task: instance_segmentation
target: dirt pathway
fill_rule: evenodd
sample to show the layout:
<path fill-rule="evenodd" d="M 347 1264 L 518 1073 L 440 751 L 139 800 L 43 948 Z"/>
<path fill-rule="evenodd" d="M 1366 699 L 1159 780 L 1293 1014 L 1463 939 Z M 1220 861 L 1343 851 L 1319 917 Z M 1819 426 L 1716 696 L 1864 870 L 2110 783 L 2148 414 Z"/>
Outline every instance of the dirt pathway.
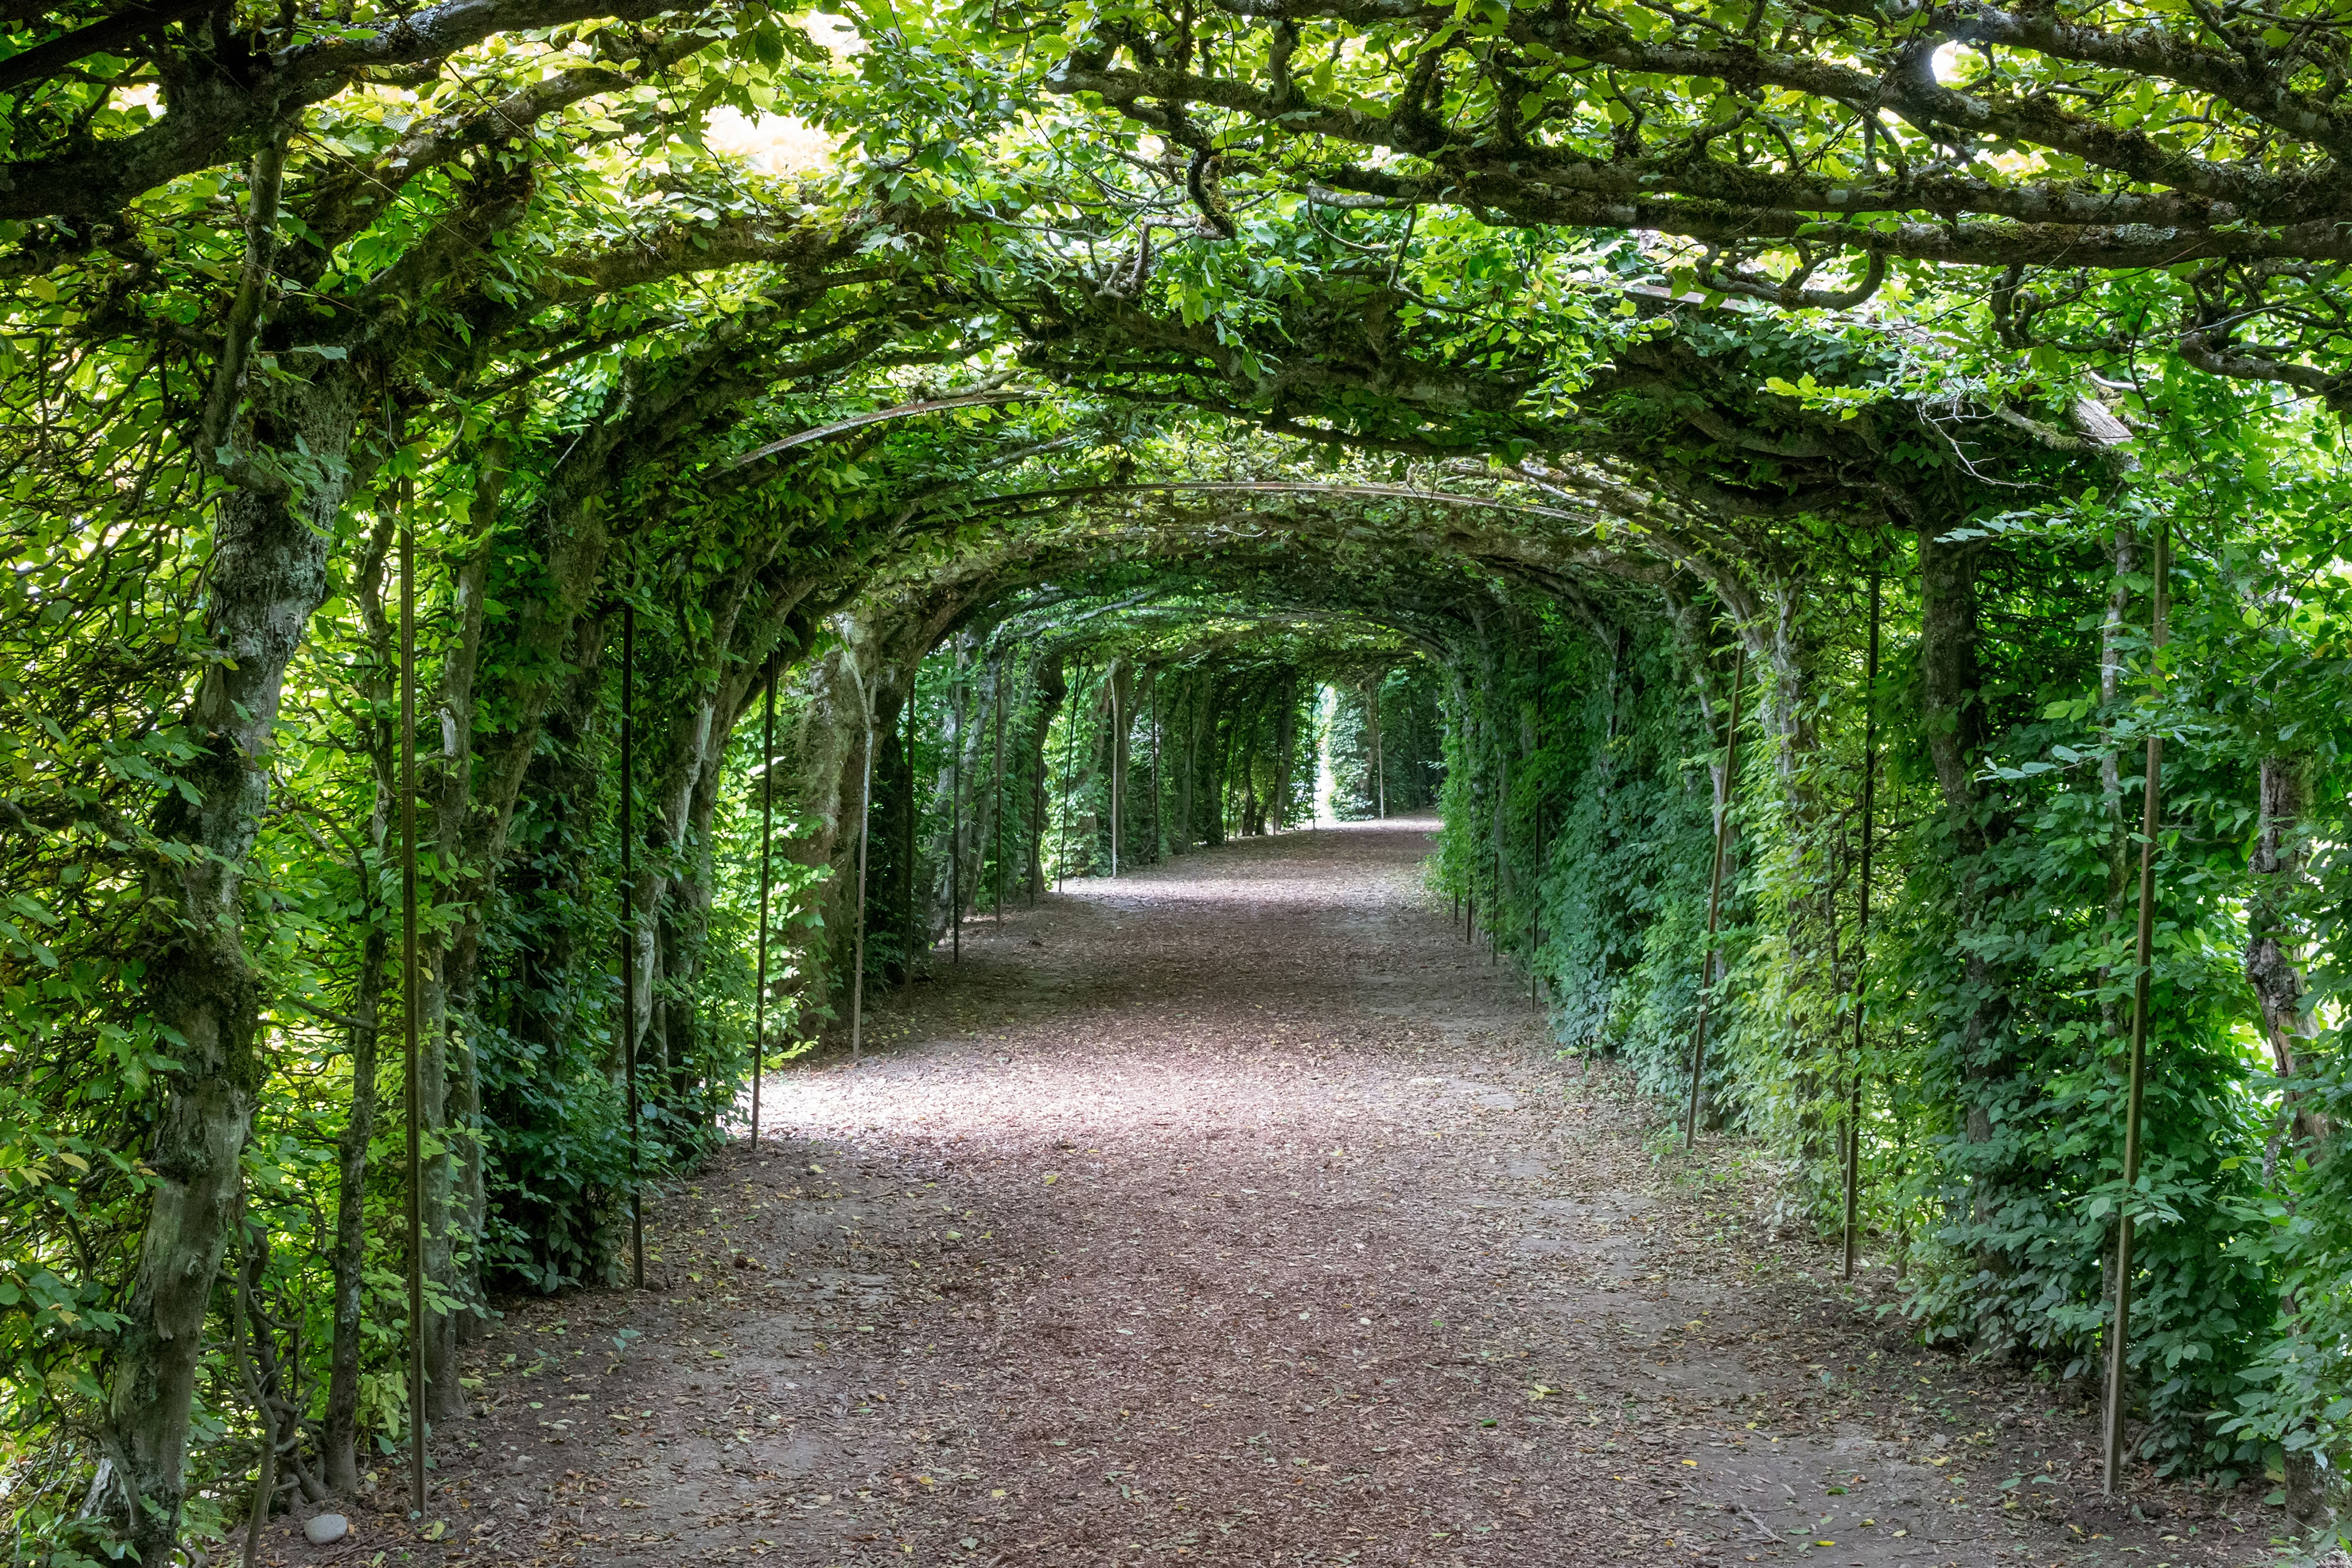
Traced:
<path fill-rule="evenodd" d="M 597 1292 L 519 1309 L 485 1349 L 479 1415 L 445 1442 L 446 1542 L 387 1562 L 651 1565 L 769 1558 L 792 1565 L 1549 1564 L 1692 1562 L 2208 1563 L 2273 1561 L 2278 1514 L 2237 1493 L 2142 1485 L 2126 1512 L 2096 1504 L 2092 1417 L 2074 1394 L 1909 1346 L 1831 1288 L 1828 1250 L 1767 1240 L 1736 1189 L 1654 1161 L 1619 1081 L 1542 1049 L 1526 996 L 1417 892 L 1429 823 L 1368 824 L 1230 845 L 1115 883 L 1088 883 L 966 938 L 962 967 L 885 1003 L 868 1058 L 773 1077 L 767 1101 L 787 1137 L 752 1155 L 738 1145 L 655 1208 L 651 1293 Z M 283 1546 L 285 1562 L 376 1561 L 399 1529 L 367 1517 L 338 1547 Z"/>

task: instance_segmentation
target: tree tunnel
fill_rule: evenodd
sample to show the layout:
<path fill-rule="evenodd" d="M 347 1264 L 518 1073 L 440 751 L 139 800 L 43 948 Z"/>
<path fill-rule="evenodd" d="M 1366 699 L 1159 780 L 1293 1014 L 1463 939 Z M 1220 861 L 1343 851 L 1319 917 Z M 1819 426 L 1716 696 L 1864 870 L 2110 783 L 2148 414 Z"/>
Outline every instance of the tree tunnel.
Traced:
<path fill-rule="evenodd" d="M 790 861 L 825 871 L 811 928 L 824 934 L 803 967 L 813 988 L 829 986 L 851 967 L 860 810 L 868 809 L 867 931 L 903 956 L 909 928 L 934 937 L 949 928 L 957 889 L 992 905 L 1003 877 L 1029 895 L 1045 875 L 1111 873 L 1113 795 L 1124 799 L 1138 716 L 1150 736 L 1162 697 L 1179 739 L 1160 776 L 1163 824 L 1146 856 L 1288 825 L 1299 814 L 1297 768 L 1311 763 L 1302 708 L 1324 685 L 1371 702 L 1391 670 L 1406 675 L 1391 703 L 1404 751 L 1372 781 L 1373 809 L 1393 783 L 1400 810 L 1434 806 L 1439 748 L 1431 691 L 1469 679 L 1457 666 L 1481 642 L 1531 625 L 1543 574 L 1583 570 L 1567 553 L 1555 566 L 1527 536 L 1463 528 L 1464 497 L 1431 500 L 1395 487 L 1304 482 L 1234 495 L 1244 486 L 1208 486 L 1209 494 L 1100 501 L 1024 541 L 1013 559 L 968 559 L 877 587 L 831 623 L 832 646 L 807 665 L 789 694 L 782 771 L 792 779 Z M 919 864 L 927 866 L 922 905 L 910 915 L 901 891 L 909 735 L 918 755 L 936 758 L 921 787 Z M 944 849 L 960 795 L 959 777 L 976 780 L 961 855 Z M 1473 511 L 1569 517 L 1559 507 L 1472 497 Z M 1142 820 L 1122 810 L 1121 846 Z M 831 992 L 811 988 L 803 1005 L 822 1009 Z M 1085 709 L 1076 730 L 1064 710 L 1073 700 Z M 877 842 L 891 866 L 874 870 Z"/>
<path fill-rule="evenodd" d="M 604 1301 L 642 1275 L 646 1218 L 740 1155 L 752 1094 L 814 1083 L 954 979 L 972 923 L 1097 907 L 1110 882 L 1248 859 L 1314 821 L 1430 818 L 1416 882 L 1363 878 L 1486 966 L 1431 991 L 1470 1011 L 1507 990 L 1538 1098 L 1605 1074 L 1677 1180 L 1744 1195 L 1738 1245 L 1827 1248 L 1916 1353 L 1971 1357 L 2100 1414 L 2096 1490 L 2269 1487 L 2299 1530 L 2334 1518 L 2352 1444 L 2352 1183 L 2347 1183 L 2345 554 L 2342 17 L 2307 5 L 2018 14 L 1799 3 L 1424 7 L 1262 0 L 1099 13 L 1005 5 L 823 15 L 640 0 L 115 6 L 90 1 L 0 16 L 0 1472 L 15 1561 L 211 1561 L 398 1465 L 424 1523 L 428 1429 L 464 1430 L 485 1337 L 544 1300 Z"/>

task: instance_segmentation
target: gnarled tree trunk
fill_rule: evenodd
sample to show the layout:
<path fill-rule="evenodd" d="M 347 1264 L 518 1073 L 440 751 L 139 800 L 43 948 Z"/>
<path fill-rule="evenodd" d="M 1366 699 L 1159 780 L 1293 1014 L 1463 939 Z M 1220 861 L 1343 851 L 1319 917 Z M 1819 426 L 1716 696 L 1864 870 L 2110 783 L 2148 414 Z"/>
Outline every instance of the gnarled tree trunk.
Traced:
<path fill-rule="evenodd" d="M 210 641 L 225 656 L 208 665 L 185 718 L 199 750 L 182 774 L 189 792 L 166 795 L 152 821 L 157 838 L 179 853 L 153 858 L 147 873 L 155 909 L 163 920 L 142 988 L 151 1014 L 180 1040 L 144 1159 L 155 1173 L 135 1277 L 113 1354 L 100 1441 L 105 1462 L 89 1500 L 149 1563 L 163 1564 L 175 1546 L 184 1498 L 184 1451 L 208 1307 L 237 1206 L 241 1156 L 265 1071 L 257 1049 L 261 986 L 241 939 L 246 865 L 269 800 L 269 753 L 288 664 L 328 589 L 327 560 L 353 476 L 347 465 L 359 405 L 360 371 L 346 362 L 310 384 L 274 394 L 272 412 L 257 416 L 255 444 L 289 451 L 299 438 L 316 460 L 315 485 L 297 493 L 235 489 L 221 503 L 207 580 Z"/>
<path fill-rule="evenodd" d="M 2293 902 L 2305 863 L 2312 758 L 2308 754 L 2275 751 L 2262 757 L 2260 767 L 2260 831 L 2251 868 L 2259 879 L 2250 916 L 2245 970 L 2256 996 L 2275 1071 L 2284 1089 L 2284 1134 L 2305 1160 L 2315 1162 L 2324 1157 L 2332 1131 L 2326 1115 L 2312 1106 L 2303 1079 L 2308 1048 L 2318 1031 L 2304 976 L 2302 945 L 2296 938 Z M 2305 1525 L 2320 1525 L 2330 1514 L 2326 1471 L 2321 1466 L 2316 1447 L 2286 1449 L 2284 1463 L 2287 1511 Z M 2282 1302 L 2282 1313 L 2292 1322 L 2301 1309 L 2291 1292 Z M 2266 1170 L 2265 1186 L 2275 1178 Z"/>

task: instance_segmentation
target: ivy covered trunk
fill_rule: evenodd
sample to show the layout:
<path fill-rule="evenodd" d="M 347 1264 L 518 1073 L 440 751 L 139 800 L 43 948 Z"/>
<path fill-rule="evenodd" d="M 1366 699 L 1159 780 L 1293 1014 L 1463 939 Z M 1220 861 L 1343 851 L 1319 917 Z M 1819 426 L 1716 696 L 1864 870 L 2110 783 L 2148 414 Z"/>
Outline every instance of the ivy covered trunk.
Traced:
<path fill-rule="evenodd" d="M 359 1400 L 363 1343 L 367 1253 L 366 1177 L 377 1116 L 377 1077 L 382 1062 L 390 937 L 398 913 L 376 894 L 373 867 L 381 863 L 388 838 L 397 778 L 393 723 L 396 666 L 385 602 L 385 579 L 394 518 L 381 507 L 358 564 L 358 598 L 370 662 L 361 688 L 379 717 L 362 730 L 373 788 L 362 852 L 355 857 L 353 883 L 362 889 L 366 930 L 362 939 L 352 1026 L 352 1100 L 345 1127 L 337 1141 L 337 1201 L 330 1264 L 334 1279 L 327 1392 L 320 1440 L 326 1485 L 340 1496 L 358 1491 Z"/>
<path fill-rule="evenodd" d="M 142 1155 L 153 1174 L 135 1277 L 113 1353 L 100 1440 L 106 1462 L 89 1500 L 147 1561 L 162 1563 L 178 1541 L 189 1416 L 205 1350 L 205 1322 L 239 1200 L 240 1162 L 265 1071 L 258 1035 L 262 987 L 242 939 L 244 874 L 270 800 L 270 758 L 288 665 L 328 590 L 327 559 L 341 532 L 351 473 L 344 464 L 357 416 L 359 381 L 347 371 L 284 394 L 256 441 L 290 449 L 299 437 L 325 465 L 306 491 L 259 476 L 221 500 L 208 580 L 207 635 L 224 655 L 205 670 L 185 718 L 198 752 L 180 772 L 184 787 L 164 797 L 152 821 L 160 849 L 146 871 L 158 924 L 142 988 L 146 1008 L 177 1039 L 163 1104 Z"/>
<path fill-rule="evenodd" d="M 885 802 L 882 749 L 898 708 L 913 690 L 911 663 L 902 657 L 904 643 L 923 634 L 923 622 L 898 619 L 865 621 L 845 613 L 832 618 L 835 644 L 805 665 L 792 692 L 790 726 L 779 723 L 780 782 L 787 780 L 797 833 L 778 835 L 778 853 L 800 865 L 830 873 L 814 897 L 815 921 L 797 964 L 802 977 L 798 1001 L 803 1018 L 829 1017 L 845 1036 L 849 1014 L 846 988 L 854 983 L 859 896 L 859 836 L 868 801 Z M 870 780 L 866 770 L 869 745 L 877 765 Z M 874 884 L 875 865 L 869 856 L 866 878 Z M 875 972 L 868 972 L 868 995 L 875 989 Z M 779 789 L 779 817 L 787 796 Z"/>
<path fill-rule="evenodd" d="M 490 1167 L 483 1275 L 486 1287 L 552 1293 L 568 1283 L 606 1282 L 622 1250 L 613 1224 L 625 1176 L 611 1078 L 616 1072 L 610 915 L 598 910 L 603 855 L 611 849 L 613 793 L 603 761 L 611 733 L 604 702 L 607 617 L 591 612 L 576 625 L 563 662 L 568 676 L 551 703 L 508 830 L 509 860 L 488 925 L 474 1009 L 482 1038 L 483 1136 Z M 583 1133 L 574 1149 L 549 1139 L 548 1129 L 569 1125 Z"/>
<path fill-rule="evenodd" d="M 2259 828 L 2252 862 L 2257 892 L 2248 914 L 2248 943 L 2244 968 L 2257 1000 L 2263 1033 L 2283 1092 L 2280 1120 L 2266 1151 L 2265 1186 L 2273 1184 L 2283 1144 L 2295 1158 L 2315 1166 L 2326 1157 L 2332 1129 L 2327 1116 L 2314 1102 L 2312 1051 L 2319 1030 L 2308 996 L 2299 930 L 2308 829 L 2313 758 L 2308 753 L 2280 748 L 2268 751 L 2258 763 Z M 2316 1435 L 2305 1427 L 2282 1451 L 2288 1513 L 2307 1525 L 2320 1525 L 2330 1517 L 2331 1480 Z M 2281 1317 L 2294 1333 L 2305 1333 L 2303 1304 L 2292 1288 L 2280 1301 Z"/>
<path fill-rule="evenodd" d="M 1213 681 L 1202 673 L 1191 672 L 1183 679 L 1181 771 L 1177 784 L 1176 832 L 1172 837 L 1172 848 L 1180 853 L 1212 841 L 1203 828 L 1204 800 L 1214 799 L 1213 782 L 1204 790 L 1202 783 L 1214 758 Z"/>
<path fill-rule="evenodd" d="M 926 869 L 924 902 L 928 913 L 925 935 L 931 941 L 946 936 L 950 921 L 961 918 L 959 900 L 968 901 L 970 891 L 962 859 L 969 835 L 965 827 L 971 782 L 966 749 L 971 704 L 967 663 L 969 651 L 959 635 L 944 656 L 950 666 L 941 684 L 936 728 L 928 738 L 932 763 L 925 785 L 936 804 L 918 857 Z"/>
<path fill-rule="evenodd" d="M 805 867 L 832 873 L 816 899 L 818 925 L 805 940 L 810 949 L 796 963 L 802 978 L 798 1002 L 804 1018 L 831 1018 L 845 1031 L 848 1009 L 837 988 L 846 984 L 856 898 L 856 845 L 862 805 L 861 786 L 866 732 L 864 687 L 844 649 L 835 648 L 812 663 L 796 684 L 792 706 L 795 720 L 780 740 L 791 789 L 792 816 L 799 831 L 778 838 L 778 853 Z"/>
<path fill-rule="evenodd" d="M 1976 573 L 1979 544 L 1944 542 L 1950 521 L 1937 518 L 1916 529 L 1921 613 L 1918 652 L 1922 726 L 1927 756 L 1943 800 L 1944 841 L 1949 845 L 1957 971 L 1948 1002 L 1955 1061 L 1965 1092 L 1962 1113 L 1966 1142 L 1981 1147 L 1994 1141 L 1994 1116 L 2002 1092 L 2007 992 L 2002 977 L 1977 937 L 1989 912 L 1990 867 L 1984 861 L 1990 829 L 1975 773 L 1983 741 Z M 1987 1179 L 1975 1186 L 1976 1223 L 1981 1233 L 1995 1225 L 1998 1184 Z M 1985 1246 L 1979 1254 L 1988 1271 L 2002 1272 L 2008 1265 L 1999 1247 Z"/>
<path fill-rule="evenodd" d="M 1046 845 L 1052 829 L 1050 784 L 1052 769 L 1048 750 L 1053 725 L 1069 697 L 1067 679 L 1058 661 L 1041 657 L 1033 659 L 1028 666 L 1037 697 L 1023 740 L 1022 754 L 1031 770 L 1034 782 L 1031 830 L 1026 854 L 1028 883 L 1033 900 L 1048 885 L 1045 872 Z"/>
<path fill-rule="evenodd" d="M 1290 823 L 1295 768 L 1298 755 L 1296 747 L 1297 712 L 1296 677 L 1286 676 L 1279 681 L 1275 693 L 1274 732 L 1275 777 L 1271 814 L 1276 831 L 1286 830 Z"/>
<path fill-rule="evenodd" d="M 866 922 L 869 985 L 897 987 L 908 982 L 916 958 L 910 936 L 917 921 L 908 904 L 913 868 L 907 862 L 913 763 L 904 735 L 903 715 L 913 695 L 892 693 L 877 720 L 877 750 L 874 776 Z"/>
<path fill-rule="evenodd" d="M 499 513 L 512 453 L 502 438 L 472 452 L 468 518 L 479 544 L 455 562 L 449 588 L 455 631 L 444 649 L 436 702 L 439 746 L 420 745 L 420 823 L 442 874 L 433 894 L 453 905 L 454 920 L 427 925 L 420 945 L 418 1120 L 425 1140 L 421 1176 L 425 1277 L 454 1306 L 450 1312 L 430 1312 L 423 1336 L 427 1416 L 439 1423 L 453 1420 L 466 1408 L 458 1368 L 459 1346 L 486 1321 L 482 1251 L 488 1197 L 482 1130 L 484 1092 L 476 988 L 486 923 L 500 883 L 520 769 L 535 748 L 547 704 L 560 688 L 555 671 L 539 671 L 524 694 L 511 688 L 516 661 L 567 640 L 604 554 L 601 529 L 583 528 L 587 559 L 552 551 L 550 565 L 569 569 L 573 592 L 563 594 L 564 575 L 535 582 L 526 607 L 501 622 L 508 640 L 492 644 L 487 611 L 493 582 L 493 541 L 506 537 Z M 487 685 L 510 725 L 482 738 L 476 718 Z"/>
<path fill-rule="evenodd" d="M 1105 718 L 1107 682 L 1101 669 L 1082 667 L 1070 685 L 1056 789 L 1055 821 L 1058 867 L 1064 876 L 1094 875 L 1104 870 L 1101 837 L 1106 814 L 1099 804 L 1108 788 L 1103 758 L 1108 737 Z"/>
<path fill-rule="evenodd" d="M 369 1147 L 375 1132 L 377 1073 L 388 941 L 384 924 L 379 919 L 363 936 L 358 1002 L 352 1034 L 352 1098 L 345 1128 L 337 1142 L 338 1195 L 332 1248 L 333 1287 L 329 1385 L 321 1434 L 326 1485 L 339 1495 L 354 1496 L 359 1489 L 358 1418 L 366 1262 L 365 1181 Z"/>

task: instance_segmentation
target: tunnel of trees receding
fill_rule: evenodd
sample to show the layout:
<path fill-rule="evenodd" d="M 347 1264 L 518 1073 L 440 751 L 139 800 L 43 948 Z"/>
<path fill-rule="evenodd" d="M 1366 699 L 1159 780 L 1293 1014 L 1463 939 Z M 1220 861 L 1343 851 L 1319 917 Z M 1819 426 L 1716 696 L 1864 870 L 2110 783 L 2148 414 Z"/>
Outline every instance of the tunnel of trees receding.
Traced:
<path fill-rule="evenodd" d="M 229 0 L 123 6 L 86 0 L 0 18 L 0 1478 L 16 1562 L 177 1561 L 244 1544 L 247 1520 L 400 1482 L 417 1416 L 462 1421 L 464 1350 L 517 1301 L 625 1288 L 642 1269 L 635 1205 L 744 1135 L 753 1088 L 849 1059 L 996 914 L 1328 822 L 1429 817 L 1425 897 L 1540 1009 L 1549 1061 L 1615 1071 L 1646 1108 L 1654 1156 L 1764 1184 L 1778 1225 L 1888 1280 L 1890 1343 L 2002 1363 L 2114 1406 L 2130 1472 L 2256 1488 L 2306 1526 L 2328 1520 L 2352 1447 L 2352 1179 L 2344 1151 L 2352 649 L 2341 414 L 2352 402 L 2347 20 L 2329 4 L 1853 5 L 1836 0 L 1220 0 L 1196 6 L 877 5 L 835 15 L 648 0 Z"/>

